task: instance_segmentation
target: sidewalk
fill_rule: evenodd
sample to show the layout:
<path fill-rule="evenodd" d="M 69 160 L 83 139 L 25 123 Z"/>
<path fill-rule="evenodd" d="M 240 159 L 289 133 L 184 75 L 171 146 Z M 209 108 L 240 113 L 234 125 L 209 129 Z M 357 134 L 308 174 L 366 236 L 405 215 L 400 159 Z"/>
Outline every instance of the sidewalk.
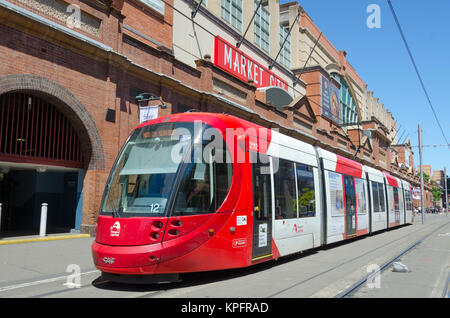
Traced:
<path fill-rule="evenodd" d="M 47 234 L 46 236 L 42 237 L 38 235 L 20 236 L 12 237 L 8 237 L 2 238 L 0 235 L 0 245 L 4 245 L 15 244 L 35 242 L 45 241 L 62 240 L 66 239 L 83 238 L 90 237 L 90 234 L 68 233 L 59 233 L 57 234 Z"/>

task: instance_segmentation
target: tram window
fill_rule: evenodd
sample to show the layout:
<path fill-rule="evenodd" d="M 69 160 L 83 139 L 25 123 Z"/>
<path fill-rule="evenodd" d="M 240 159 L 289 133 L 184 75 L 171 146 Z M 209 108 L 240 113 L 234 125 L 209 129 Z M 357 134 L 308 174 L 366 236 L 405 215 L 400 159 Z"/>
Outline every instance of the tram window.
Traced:
<path fill-rule="evenodd" d="M 408 191 L 409 195 L 409 210 L 413 211 L 411 210 L 413 210 L 413 206 L 412 197 L 411 191 Z"/>
<path fill-rule="evenodd" d="M 221 159 L 214 163 L 214 167 L 215 189 L 214 187 L 215 193 L 215 205 L 217 210 L 225 199 L 229 191 L 231 185 L 232 179 L 232 167 L 230 154 L 224 149 L 217 149 L 215 153 L 216 158 L 224 158 L 223 161 Z"/>
<path fill-rule="evenodd" d="M 145 137 L 151 133 L 148 131 L 144 131 L 134 140 L 128 143 L 127 147 L 116 170 L 111 188 L 110 194 L 105 202 L 105 208 L 111 208 L 115 211 L 120 207 L 124 213 L 133 213 L 140 214 L 147 213 L 153 215 L 164 215 L 167 202 L 176 173 L 178 167 L 178 163 L 172 160 L 170 156 L 172 148 L 178 142 L 170 140 L 168 137 L 154 138 L 152 139 Z M 118 202 L 111 200 L 120 200 Z"/>
<path fill-rule="evenodd" d="M 203 163 L 193 163 L 188 166 L 184 172 L 175 204 L 174 215 L 177 216 L 188 214 L 214 213 L 213 194 L 211 190 L 211 185 L 210 175 L 211 165 Z"/>
<path fill-rule="evenodd" d="M 348 211 L 352 211 L 354 208 L 356 211 L 356 201 L 355 184 L 354 177 L 348 175 L 344 175 L 344 190 L 346 210 L 348 214 Z"/>
<path fill-rule="evenodd" d="M 299 217 L 315 217 L 315 194 L 314 181 L 313 168 L 309 166 L 301 164 L 296 163 L 297 186 L 298 192 L 298 199 Z"/>
<path fill-rule="evenodd" d="M 286 160 L 281 159 L 277 159 L 279 163 L 277 172 L 274 174 L 275 194 L 275 219 L 284 219 L 297 218 L 297 206 L 295 198 L 296 194 L 295 181 L 295 176 L 294 163 Z"/>
<path fill-rule="evenodd" d="M 378 183 L 379 202 L 380 204 L 380 212 L 384 212 L 385 208 L 385 197 L 384 184 L 380 183 Z"/>
<path fill-rule="evenodd" d="M 405 194 L 406 208 L 408 210 L 412 210 L 412 209 L 411 192 L 409 190 L 405 190 Z"/>
<path fill-rule="evenodd" d="M 221 149 L 209 149 L 208 160 L 201 162 L 194 162 L 188 165 L 184 171 L 175 201 L 173 216 L 194 215 L 199 214 L 214 213 L 220 206 L 223 202 L 228 192 L 231 185 L 232 173 L 232 166 L 231 159 L 228 152 Z M 222 159 L 225 152 L 226 159 Z"/>
<path fill-rule="evenodd" d="M 267 173 L 267 166 L 264 162 L 268 162 L 269 157 L 265 155 L 262 155 L 262 160 L 258 161 L 252 161 L 253 191 L 253 197 L 254 213 L 255 221 L 267 221 L 272 216 L 271 209 L 272 211 L 271 196 L 271 183 L 270 179 L 271 175 Z M 256 153 L 250 153 L 252 156 Z"/>
<path fill-rule="evenodd" d="M 411 210 L 412 212 L 413 208 L 412 197 L 411 191 L 408 191 L 409 195 L 409 210 Z"/>
<path fill-rule="evenodd" d="M 138 208 L 147 207 L 147 211 L 151 213 L 158 214 L 163 213 L 171 188 L 171 186 L 175 177 L 175 174 L 142 174 L 136 175 L 122 176 L 122 180 L 128 178 L 128 182 L 123 182 L 124 184 L 128 183 L 126 198 L 127 198 L 126 205 L 127 209 L 134 211 Z"/>
<path fill-rule="evenodd" d="M 384 185 L 381 183 L 376 182 L 372 181 L 372 188 L 373 208 L 374 212 L 384 212 L 385 201 L 384 198 Z"/>
<path fill-rule="evenodd" d="M 379 198 L 378 183 L 376 182 L 372 182 L 372 189 L 373 207 L 373 211 L 376 212 L 381 212 L 381 208 Z"/>
<path fill-rule="evenodd" d="M 397 187 L 393 187 L 394 203 L 394 205 L 395 211 L 399 211 L 400 207 L 399 206 L 399 196 L 398 189 Z"/>
<path fill-rule="evenodd" d="M 155 216 L 167 215 L 172 192 L 177 189 L 174 205 L 170 204 L 175 210 L 176 215 L 189 215 L 201 213 L 212 213 L 222 204 L 230 188 L 232 177 L 232 161 L 220 133 L 207 125 L 203 125 L 201 130 L 195 130 L 192 122 L 177 122 L 175 123 L 165 123 L 146 126 L 135 130 L 122 150 L 111 172 L 105 191 L 102 207 L 102 213 L 118 213 L 124 216 L 134 216 L 138 215 Z M 207 131 L 210 138 L 214 137 L 214 142 L 193 145 L 193 140 L 202 140 L 202 138 L 193 138 L 195 134 L 199 135 Z M 203 160 L 194 159 L 194 154 L 199 154 Z M 201 147 L 200 152 L 193 148 L 197 145 Z"/>

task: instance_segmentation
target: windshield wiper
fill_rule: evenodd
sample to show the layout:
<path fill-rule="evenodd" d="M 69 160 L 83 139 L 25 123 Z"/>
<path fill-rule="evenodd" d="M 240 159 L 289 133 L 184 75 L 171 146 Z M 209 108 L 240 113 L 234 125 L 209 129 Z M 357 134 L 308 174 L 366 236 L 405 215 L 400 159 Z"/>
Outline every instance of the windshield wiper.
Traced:
<path fill-rule="evenodd" d="M 123 207 L 119 207 L 118 209 L 114 209 L 113 212 L 113 217 L 116 218 L 120 218 L 121 216 L 122 211 L 123 213 Z"/>

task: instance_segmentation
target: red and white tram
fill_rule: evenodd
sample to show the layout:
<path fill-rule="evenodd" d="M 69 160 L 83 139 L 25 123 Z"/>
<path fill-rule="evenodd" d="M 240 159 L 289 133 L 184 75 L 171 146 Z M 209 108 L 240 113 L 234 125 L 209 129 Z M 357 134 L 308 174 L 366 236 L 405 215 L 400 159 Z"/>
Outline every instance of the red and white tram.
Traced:
<path fill-rule="evenodd" d="M 94 262 L 97 268 L 110 279 L 141 277 L 158 280 L 173 279 L 181 273 L 244 267 L 335 242 L 412 222 L 411 186 L 403 180 L 282 134 L 230 115 L 202 113 L 185 113 L 163 117 L 144 123 L 133 132 L 117 157 L 106 186 L 97 225 L 96 239 L 92 247 Z"/>

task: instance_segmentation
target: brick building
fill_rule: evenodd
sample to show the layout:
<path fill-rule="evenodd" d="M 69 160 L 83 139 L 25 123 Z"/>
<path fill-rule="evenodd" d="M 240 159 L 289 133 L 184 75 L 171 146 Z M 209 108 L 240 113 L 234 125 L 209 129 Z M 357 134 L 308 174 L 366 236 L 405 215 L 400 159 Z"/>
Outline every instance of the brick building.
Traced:
<path fill-rule="evenodd" d="M 130 132 L 139 124 L 140 106 L 157 106 L 157 116 L 197 109 L 203 111 L 229 113 L 300 139 L 417 183 L 414 172 L 402 168 L 390 150 L 395 141 L 396 127 L 393 117 L 382 117 L 379 112 L 366 110 L 367 86 L 347 60 L 345 51 L 338 51 L 323 34 L 309 62 L 304 63 L 321 32 L 297 2 L 280 5 L 278 0 L 263 2 L 251 24 L 256 2 L 235 0 L 203 1 L 202 7 L 192 0 L 55 0 L 0 0 L 0 100 L 0 200 L 4 203 L 0 231 L 37 231 L 40 205 L 44 202 L 49 204 L 49 231 L 73 229 L 93 234 L 105 184 L 116 156 Z"/>
<path fill-rule="evenodd" d="M 129 92 L 144 90 L 163 96 L 174 93 L 168 92 L 162 87 L 178 78 L 192 77 L 174 63 L 171 55 L 173 14 L 169 7 L 159 8 L 143 1 L 95 1 L 1 0 L 0 5 L 0 53 L 2 60 L 0 67 L 0 84 L 2 132 L 0 152 L 1 166 L 2 231 L 35 231 L 38 226 L 40 205 L 43 201 L 49 204 L 48 219 L 49 232 L 70 228 L 90 233 L 94 230 L 101 197 L 108 174 L 117 153 L 129 133 L 139 122 L 137 103 Z M 77 154 L 76 158 L 66 156 L 65 152 Z M 161 109 L 160 115 L 171 111 Z M 163 72 L 171 76 L 162 79 Z"/>

